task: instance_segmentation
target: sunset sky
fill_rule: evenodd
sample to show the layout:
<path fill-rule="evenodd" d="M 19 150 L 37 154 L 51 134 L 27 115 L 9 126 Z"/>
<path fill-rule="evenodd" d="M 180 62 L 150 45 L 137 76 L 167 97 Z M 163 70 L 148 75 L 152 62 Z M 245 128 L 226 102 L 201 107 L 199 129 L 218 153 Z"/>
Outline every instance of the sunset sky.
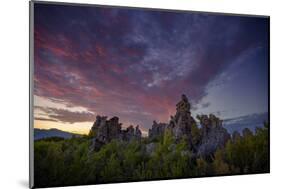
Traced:
<path fill-rule="evenodd" d="M 181 94 L 186 94 L 192 105 L 192 114 L 212 113 L 224 119 L 232 119 L 237 117 L 262 114 L 268 112 L 268 18 L 263 18 L 217 15 L 203 13 L 156 11 L 135 9 L 91 7 L 35 3 L 34 24 L 34 45 L 35 49 L 34 64 L 34 128 L 52 128 L 79 133 L 87 133 L 95 120 L 96 114 L 110 117 L 118 116 L 124 127 L 131 125 L 139 125 L 144 132 L 151 127 L 153 119 L 159 122 L 168 122 L 170 115 L 175 114 L 175 105 L 180 99 Z"/>

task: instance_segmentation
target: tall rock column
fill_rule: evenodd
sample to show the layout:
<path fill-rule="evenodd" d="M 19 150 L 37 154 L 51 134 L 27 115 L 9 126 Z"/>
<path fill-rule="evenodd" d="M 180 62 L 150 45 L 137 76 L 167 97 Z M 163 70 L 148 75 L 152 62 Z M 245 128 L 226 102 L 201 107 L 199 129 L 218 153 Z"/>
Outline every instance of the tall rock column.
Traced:
<path fill-rule="evenodd" d="M 187 97 L 183 94 L 181 98 L 181 101 L 176 104 L 176 114 L 173 118 L 172 116 L 171 119 L 170 124 L 172 124 L 172 126 L 169 126 L 173 128 L 173 132 L 175 136 L 176 140 L 180 139 L 181 137 L 185 135 L 189 138 L 191 138 L 191 127 L 195 122 L 190 112 L 190 104 L 188 101 Z"/>
<path fill-rule="evenodd" d="M 202 134 L 202 139 L 200 145 L 199 144 L 197 155 L 200 156 L 204 156 L 212 154 L 218 149 L 223 147 L 230 138 L 230 135 L 225 128 L 222 127 L 222 122 L 219 118 L 212 114 L 208 115 L 210 116 L 204 115 L 198 115 L 197 118 L 200 121 Z"/>

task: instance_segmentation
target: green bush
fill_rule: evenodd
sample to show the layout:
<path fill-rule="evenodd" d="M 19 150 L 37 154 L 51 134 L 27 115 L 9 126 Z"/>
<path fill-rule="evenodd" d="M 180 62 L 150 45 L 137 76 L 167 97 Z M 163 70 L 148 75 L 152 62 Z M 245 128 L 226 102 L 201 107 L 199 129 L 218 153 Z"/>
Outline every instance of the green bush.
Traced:
<path fill-rule="evenodd" d="M 210 158 L 206 159 L 198 157 L 191 152 L 187 139 L 183 137 L 180 141 L 175 141 L 170 131 L 165 132 L 163 136 L 154 142 L 156 147 L 153 153 L 149 154 L 146 151 L 146 147 L 151 141 L 147 140 L 126 142 L 115 140 L 105 145 L 98 151 L 92 151 L 90 147 L 91 143 L 90 136 L 80 137 L 62 140 L 58 138 L 35 141 L 34 147 L 35 171 L 35 187 L 71 185 L 88 184 L 114 182 L 144 180 L 173 178 L 177 178 L 203 176 L 231 174 L 269 172 L 269 161 L 268 126 L 266 123 L 263 128 L 258 128 L 254 134 L 248 134 L 235 141 L 230 139 L 224 148 L 217 150 Z M 192 142 L 198 142 L 200 137 L 199 129 L 193 128 L 192 131 L 194 137 Z"/>

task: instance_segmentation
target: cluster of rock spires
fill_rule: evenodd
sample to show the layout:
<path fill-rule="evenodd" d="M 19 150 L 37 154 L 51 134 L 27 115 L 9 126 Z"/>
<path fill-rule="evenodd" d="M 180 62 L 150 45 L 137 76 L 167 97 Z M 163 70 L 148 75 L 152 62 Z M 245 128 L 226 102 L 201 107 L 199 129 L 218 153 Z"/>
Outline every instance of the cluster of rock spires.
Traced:
<path fill-rule="evenodd" d="M 224 146 L 226 142 L 230 139 L 230 135 L 225 128 L 222 127 L 222 122 L 219 118 L 212 114 L 208 115 L 197 115 L 197 118 L 200 122 L 201 127 L 202 128 L 198 129 L 199 133 L 197 133 L 198 140 L 194 141 L 192 134 L 192 128 L 197 128 L 195 119 L 191 116 L 190 109 L 191 107 L 186 96 L 182 95 L 181 101 L 176 105 L 176 112 L 175 116 L 171 116 L 169 124 L 162 123 L 158 123 L 154 122 L 151 129 L 149 129 L 149 138 L 154 138 L 164 134 L 165 130 L 170 130 L 177 142 L 184 137 L 186 138 L 190 147 L 190 150 L 198 155 L 204 156 L 215 152 L 217 148 L 220 148 Z"/>
<path fill-rule="evenodd" d="M 169 123 L 158 123 L 154 121 L 151 129 L 149 129 L 148 139 L 151 141 L 156 138 L 164 135 L 165 131 L 169 130 L 174 138 L 176 142 L 181 140 L 184 137 L 187 141 L 189 145 L 190 151 L 199 156 L 203 156 L 214 153 L 217 149 L 223 147 L 230 138 L 230 135 L 225 128 L 222 127 L 222 122 L 219 118 L 212 114 L 208 115 L 199 115 L 196 117 L 199 121 L 201 126 L 202 127 L 198 128 L 195 119 L 191 115 L 190 109 L 191 107 L 186 96 L 182 94 L 181 101 L 176 104 L 176 114 L 173 116 L 171 116 Z M 99 149 L 102 145 L 107 143 L 114 139 L 126 141 L 137 140 L 141 140 L 142 133 L 138 126 L 135 128 L 131 126 L 124 130 L 121 127 L 118 117 L 114 117 L 108 120 L 107 121 L 107 117 L 97 116 L 94 124 L 91 129 L 90 133 L 94 133 L 93 138 L 92 147 L 95 149 Z M 192 131 L 194 127 L 199 130 L 197 134 L 198 140 L 194 141 L 194 137 Z M 148 146 L 150 149 L 152 145 L 149 144 Z"/>
<path fill-rule="evenodd" d="M 119 123 L 119 119 L 118 117 L 114 117 L 108 120 L 106 116 L 102 116 L 96 115 L 96 120 L 92 127 L 90 131 L 90 136 L 93 136 L 92 145 L 93 149 L 97 150 L 103 145 L 115 139 L 120 140 L 126 141 L 130 141 L 135 139 L 137 140 L 141 140 L 142 133 L 138 126 L 137 125 L 135 129 L 131 124 L 126 130 L 122 129 L 122 125 L 123 124 Z"/>
<path fill-rule="evenodd" d="M 198 147 L 197 152 L 199 155 L 203 155 L 210 154 L 216 151 L 216 149 L 221 148 L 225 145 L 225 144 L 231 137 L 230 135 L 225 128 L 222 127 L 222 120 L 221 120 L 212 114 L 210 114 L 209 117 L 206 115 L 197 116 L 198 121 L 199 120 L 202 127 L 201 130 L 201 142 Z"/>
<path fill-rule="evenodd" d="M 151 129 L 149 129 L 149 138 L 154 138 L 159 136 L 160 135 L 164 134 L 164 133 L 167 129 L 171 130 L 176 140 L 179 140 L 182 136 L 186 135 L 191 138 L 191 126 L 196 123 L 192 116 L 191 117 L 190 109 L 190 105 L 185 95 L 182 95 L 182 99 L 176 106 L 176 111 L 177 109 L 175 116 L 171 116 L 169 124 L 162 123 L 158 123 L 154 121 Z"/>

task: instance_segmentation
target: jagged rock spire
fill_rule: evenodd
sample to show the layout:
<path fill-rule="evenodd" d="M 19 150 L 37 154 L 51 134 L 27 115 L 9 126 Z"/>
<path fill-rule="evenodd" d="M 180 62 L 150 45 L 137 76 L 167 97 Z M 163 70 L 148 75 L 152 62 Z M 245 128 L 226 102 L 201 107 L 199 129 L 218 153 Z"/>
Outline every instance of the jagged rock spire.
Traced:
<path fill-rule="evenodd" d="M 219 118 L 212 114 L 208 115 L 197 115 L 197 118 L 200 122 L 201 126 L 201 135 L 202 137 L 200 146 L 198 146 L 197 153 L 200 156 L 204 156 L 209 155 L 215 152 L 218 148 L 222 148 L 225 144 L 230 138 L 230 135 L 225 128 L 222 127 L 222 122 Z"/>
<path fill-rule="evenodd" d="M 164 133 L 166 129 L 170 129 L 176 139 L 179 139 L 185 135 L 190 137 L 191 129 L 191 125 L 195 123 L 195 122 L 190 113 L 190 104 L 187 97 L 183 94 L 180 101 L 176 104 L 176 112 L 175 116 L 171 116 L 171 118 L 169 124 L 153 122 L 152 129 L 149 130 L 149 136 L 150 138 L 154 138 L 160 135 L 164 134 Z"/>
<path fill-rule="evenodd" d="M 181 114 L 190 113 L 190 104 L 185 94 L 182 94 L 181 99 L 181 101 L 176 104 L 176 108 L 177 114 Z"/>
<path fill-rule="evenodd" d="M 176 114 L 173 116 L 171 116 L 169 124 L 158 123 L 154 120 L 152 127 L 149 131 L 149 138 L 153 139 L 158 136 L 163 135 L 166 129 L 171 130 L 174 137 L 177 142 L 184 137 L 188 141 L 189 147 L 196 155 L 201 156 L 209 155 L 215 152 L 216 149 L 224 146 L 227 140 L 229 140 L 230 136 L 225 128 L 222 127 L 222 122 L 219 118 L 212 114 L 208 115 L 198 115 L 197 118 L 202 126 L 201 128 L 198 128 L 194 119 L 191 115 L 190 108 L 191 107 L 187 97 L 183 94 L 180 101 L 176 105 Z M 196 127 L 199 132 L 196 137 L 200 139 L 200 141 L 194 142 L 193 139 L 195 133 L 192 133 L 192 128 Z"/>
<path fill-rule="evenodd" d="M 90 131 L 89 136 L 93 137 L 92 144 L 92 148 L 93 150 L 97 150 L 103 145 L 115 139 L 119 140 L 130 141 L 134 139 L 139 140 L 141 139 L 142 133 L 138 125 L 135 129 L 131 124 L 127 129 L 123 130 L 122 129 L 122 125 L 123 124 L 119 123 L 119 118 L 115 116 L 108 120 L 106 116 L 102 116 L 96 115 L 96 120 L 92 127 Z"/>
<path fill-rule="evenodd" d="M 157 123 L 154 119 L 153 124 L 151 129 L 149 129 L 148 135 L 150 139 L 156 138 L 161 135 L 165 133 L 164 132 L 166 128 L 167 124 L 165 123 Z"/>

